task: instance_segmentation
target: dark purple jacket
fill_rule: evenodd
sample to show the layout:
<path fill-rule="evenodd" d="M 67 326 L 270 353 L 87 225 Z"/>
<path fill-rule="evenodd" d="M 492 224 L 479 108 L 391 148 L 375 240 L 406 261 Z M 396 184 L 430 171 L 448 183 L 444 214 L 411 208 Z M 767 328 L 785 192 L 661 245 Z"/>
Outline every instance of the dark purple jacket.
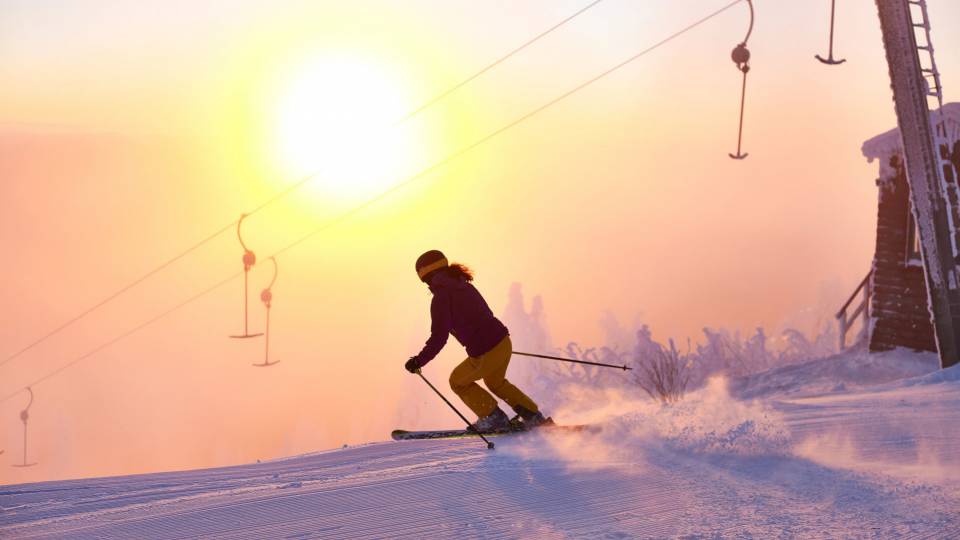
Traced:
<path fill-rule="evenodd" d="M 445 345 L 450 333 L 466 348 L 468 356 L 478 357 L 488 352 L 509 335 L 508 329 L 496 318 L 479 292 L 471 283 L 442 273 L 431 282 L 430 289 L 433 294 L 431 305 L 431 335 L 422 350 L 416 357 L 418 365 L 423 366 L 433 359 Z"/>

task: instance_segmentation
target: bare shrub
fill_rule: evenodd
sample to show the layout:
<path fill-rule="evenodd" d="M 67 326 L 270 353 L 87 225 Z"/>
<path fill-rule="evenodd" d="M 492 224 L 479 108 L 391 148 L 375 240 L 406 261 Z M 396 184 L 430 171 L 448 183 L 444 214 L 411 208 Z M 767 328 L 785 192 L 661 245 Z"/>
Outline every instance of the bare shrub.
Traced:
<path fill-rule="evenodd" d="M 689 361 L 676 348 L 674 342 L 669 340 L 670 349 L 666 349 L 660 346 L 646 348 L 644 352 L 638 354 L 634 365 L 635 373 L 634 378 L 638 385 L 652 398 L 664 404 L 674 403 L 683 399 L 690 379 Z"/>
<path fill-rule="evenodd" d="M 514 283 L 504 317 L 517 350 L 546 353 L 573 359 L 620 365 L 629 364 L 633 369 L 629 378 L 621 370 L 546 360 L 519 360 L 512 363 L 511 379 L 515 378 L 546 402 L 548 408 L 559 404 L 562 395 L 556 391 L 561 383 L 592 388 L 617 388 L 635 391 L 640 387 L 655 400 L 670 404 L 682 399 L 686 390 L 693 390 L 703 385 L 712 376 L 742 377 L 770 369 L 824 357 L 836 352 L 836 331 L 831 318 L 815 325 L 810 338 L 798 330 L 790 328 L 769 336 L 762 327 L 744 335 L 737 331 L 703 327 L 703 337 L 695 342 L 688 337 L 685 350 L 679 352 L 671 339 L 666 346 L 654 339 L 648 326 L 637 321 L 638 329 L 631 334 L 609 313 L 605 313 L 600 326 L 605 330 L 607 347 L 584 347 L 573 341 L 562 347 L 554 347 L 551 343 L 542 302 L 536 297 L 528 310 L 525 306 L 521 287 Z"/>

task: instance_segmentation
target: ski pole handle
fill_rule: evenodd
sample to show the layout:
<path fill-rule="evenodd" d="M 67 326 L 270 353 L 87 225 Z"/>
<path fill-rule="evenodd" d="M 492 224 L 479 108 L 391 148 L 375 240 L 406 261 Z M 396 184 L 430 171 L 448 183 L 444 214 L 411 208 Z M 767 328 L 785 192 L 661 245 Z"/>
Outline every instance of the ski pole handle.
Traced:
<path fill-rule="evenodd" d="M 494 449 L 495 447 L 494 443 L 485 438 L 482 433 L 473 426 L 447 398 L 428 381 L 423 375 L 419 368 L 415 372 L 463 421 L 467 424 L 468 430 L 475 432 L 487 445 L 487 449 Z"/>

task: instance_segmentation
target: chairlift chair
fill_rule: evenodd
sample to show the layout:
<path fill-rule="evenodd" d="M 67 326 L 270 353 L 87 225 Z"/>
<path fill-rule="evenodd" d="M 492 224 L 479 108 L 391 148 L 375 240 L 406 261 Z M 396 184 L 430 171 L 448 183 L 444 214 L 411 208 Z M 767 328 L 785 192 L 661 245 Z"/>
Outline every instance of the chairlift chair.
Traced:
<path fill-rule="evenodd" d="M 23 423 L 23 459 L 22 463 L 13 465 L 13 467 L 23 468 L 30 467 L 37 465 L 37 462 L 27 463 L 27 425 L 29 417 L 29 410 L 34 400 L 34 395 L 31 388 L 27 386 L 26 390 L 28 391 L 30 398 L 28 403 L 25 409 L 21 411 L 20 418 Z"/>
<path fill-rule="evenodd" d="M 747 75 L 750 69 L 749 63 L 750 57 L 750 53 L 747 47 L 747 43 L 752 32 L 754 21 L 754 10 L 752 0 L 747 0 L 750 11 L 750 21 L 747 33 L 743 41 L 738 44 L 733 50 L 731 54 L 731 58 L 735 64 L 738 70 L 742 71 L 742 82 L 738 138 L 737 150 L 735 154 L 731 153 L 728 154 L 731 159 L 742 160 L 749 155 L 741 150 L 743 128 L 743 119 L 745 103 L 745 92 Z"/>
<path fill-rule="evenodd" d="M 831 10 L 829 40 L 829 48 L 828 57 L 824 58 L 818 54 L 814 55 L 816 59 L 825 64 L 832 65 L 836 65 L 844 63 L 847 59 L 834 59 L 833 53 L 834 31 L 835 9 L 835 0 L 831 0 Z"/>
<path fill-rule="evenodd" d="M 256 257 L 253 251 L 248 248 L 244 242 L 241 233 L 241 226 L 243 221 L 249 214 L 242 214 L 237 224 L 237 235 L 244 252 L 242 259 L 244 267 L 244 330 L 243 334 L 237 335 L 230 335 L 229 337 L 237 339 L 244 339 L 258 337 L 264 333 L 250 333 L 248 326 L 248 291 L 249 287 L 248 278 L 250 269 L 256 264 Z"/>
<path fill-rule="evenodd" d="M 270 319 L 270 312 L 272 304 L 272 287 L 276 281 L 278 273 L 278 266 L 274 257 L 268 258 L 273 264 L 274 271 L 273 276 L 268 286 L 262 290 L 260 297 L 266 308 L 265 343 L 265 357 L 263 363 L 254 363 L 253 366 L 260 367 L 269 367 L 280 362 L 277 360 L 271 362 L 269 358 Z"/>

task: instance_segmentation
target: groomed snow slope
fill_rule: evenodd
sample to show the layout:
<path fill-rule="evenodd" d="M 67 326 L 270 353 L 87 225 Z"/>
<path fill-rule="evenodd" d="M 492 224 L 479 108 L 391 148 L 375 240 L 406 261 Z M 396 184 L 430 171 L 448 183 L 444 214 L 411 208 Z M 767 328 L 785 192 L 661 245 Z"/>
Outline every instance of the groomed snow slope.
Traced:
<path fill-rule="evenodd" d="M 728 397 L 724 381 L 715 381 L 677 406 L 663 409 L 612 394 L 585 396 L 592 402 L 604 401 L 604 407 L 590 413 L 604 418 L 604 431 L 598 435 L 525 435 L 497 439 L 497 449 L 490 452 L 475 440 L 386 442 L 231 468 L 0 487 L 0 537 L 7 538 L 408 538 L 960 538 L 960 382 L 953 371 L 880 386 L 816 396 L 745 401 Z M 605 414 L 617 409 L 627 414 Z"/>
<path fill-rule="evenodd" d="M 920 376 L 939 372 L 939 359 L 932 353 L 898 350 L 882 353 L 868 353 L 864 351 L 852 351 L 803 363 L 784 366 L 734 380 L 731 384 L 731 392 L 740 399 L 792 397 L 815 394 L 838 393 L 897 381 L 910 380 L 920 381 Z"/>

